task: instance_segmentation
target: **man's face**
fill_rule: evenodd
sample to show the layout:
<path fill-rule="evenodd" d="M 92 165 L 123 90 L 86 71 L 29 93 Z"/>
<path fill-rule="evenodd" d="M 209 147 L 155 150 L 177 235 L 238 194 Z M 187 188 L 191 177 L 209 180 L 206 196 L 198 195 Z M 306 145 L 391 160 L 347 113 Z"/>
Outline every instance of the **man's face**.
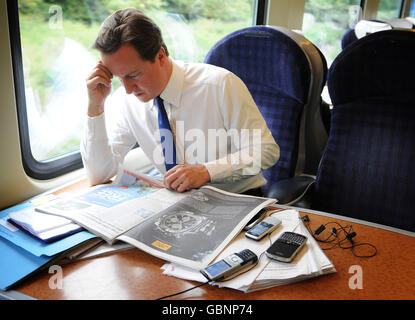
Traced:
<path fill-rule="evenodd" d="M 104 64 L 110 71 L 113 75 L 118 77 L 125 88 L 127 94 L 134 94 L 140 101 L 145 102 L 155 98 L 157 96 L 162 92 L 166 84 L 162 69 L 168 58 L 165 53 L 163 47 L 156 56 L 154 63 L 142 59 L 134 47 L 128 44 L 123 44 L 116 52 L 109 54 L 102 54 L 102 60 Z"/>

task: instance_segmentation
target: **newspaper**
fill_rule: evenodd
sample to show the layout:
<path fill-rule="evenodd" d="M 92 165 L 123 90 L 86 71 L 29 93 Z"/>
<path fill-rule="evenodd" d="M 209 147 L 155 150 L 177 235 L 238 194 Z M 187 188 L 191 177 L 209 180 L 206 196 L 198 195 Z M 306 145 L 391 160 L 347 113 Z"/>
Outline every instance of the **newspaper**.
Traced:
<path fill-rule="evenodd" d="M 230 193 L 210 186 L 206 186 L 194 191 L 189 195 L 168 208 L 153 216 L 117 238 L 131 244 L 153 255 L 165 260 L 183 265 L 198 270 L 207 266 L 245 226 L 253 216 L 265 207 L 275 203 L 275 199 L 264 198 Z"/>
<path fill-rule="evenodd" d="M 57 215 L 70 219 L 83 227 L 92 233 L 101 237 L 110 244 L 114 243 L 119 236 L 147 219 L 153 215 L 167 208 L 188 195 L 188 193 L 180 193 L 163 188 L 163 189 L 154 187 L 138 179 L 130 180 L 131 176 L 124 175 L 123 179 L 129 181 L 121 181 L 117 184 L 100 185 L 95 187 L 90 188 L 80 193 L 67 195 L 38 206 L 36 210 L 40 212 Z"/>
<path fill-rule="evenodd" d="M 81 193 L 56 199 L 36 207 L 37 211 L 60 216 L 70 219 L 94 234 L 102 238 L 111 245 L 118 240 L 124 241 L 153 255 L 168 261 L 179 263 L 191 268 L 199 269 L 208 265 L 260 210 L 274 203 L 275 199 L 264 198 L 231 193 L 209 186 L 184 193 L 173 191 L 163 188 L 154 187 L 143 181 L 138 177 L 133 177 L 133 184 L 123 183 L 96 186 Z M 132 175 L 126 174 L 126 178 L 131 179 Z"/>

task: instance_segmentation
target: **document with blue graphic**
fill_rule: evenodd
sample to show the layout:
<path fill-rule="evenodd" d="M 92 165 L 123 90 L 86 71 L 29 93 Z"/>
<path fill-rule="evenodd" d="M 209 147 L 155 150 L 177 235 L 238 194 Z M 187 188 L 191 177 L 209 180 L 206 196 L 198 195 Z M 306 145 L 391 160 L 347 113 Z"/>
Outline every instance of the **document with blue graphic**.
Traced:
<path fill-rule="evenodd" d="M 123 183 L 123 180 L 117 184 L 100 185 L 89 189 L 80 194 L 72 195 L 54 200 L 43 205 L 36 207 L 37 211 L 64 217 L 75 222 L 96 235 L 101 237 L 110 244 L 114 242 L 118 236 L 133 228 L 153 215 L 165 209 L 186 196 L 186 194 L 176 192 L 163 188 L 157 188 L 137 178 L 136 177 L 134 182 Z"/>

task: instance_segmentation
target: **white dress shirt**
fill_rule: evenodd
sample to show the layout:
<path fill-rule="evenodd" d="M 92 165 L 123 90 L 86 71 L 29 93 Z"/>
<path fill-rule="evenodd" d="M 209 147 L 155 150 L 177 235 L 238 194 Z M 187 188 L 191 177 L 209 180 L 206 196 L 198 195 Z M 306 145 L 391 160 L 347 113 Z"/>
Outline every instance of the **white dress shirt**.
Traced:
<path fill-rule="evenodd" d="M 172 74 L 166 87 L 161 94 L 172 129 L 175 140 L 177 163 L 198 164 L 205 165 L 210 175 L 212 185 L 231 192 L 241 192 L 262 186 L 267 183 L 260 171 L 274 165 L 279 157 L 279 149 L 245 84 L 234 74 L 222 68 L 200 63 L 185 63 L 172 60 L 173 64 Z M 133 95 L 127 95 L 121 87 L 106 101 L 105 112 L 99 116 L 87 118 L 85 134 L 80 149 L 90 184 L 104 183 L 115 175 L 122 173 L 122 163 L 127 152 L 137 143 L 160 172 L 165 173 L 164 159 L 158 128 L 158 111 L 153 100 L 143 103 Z M 111 120 L 107 117 L 111 109 Z"/>

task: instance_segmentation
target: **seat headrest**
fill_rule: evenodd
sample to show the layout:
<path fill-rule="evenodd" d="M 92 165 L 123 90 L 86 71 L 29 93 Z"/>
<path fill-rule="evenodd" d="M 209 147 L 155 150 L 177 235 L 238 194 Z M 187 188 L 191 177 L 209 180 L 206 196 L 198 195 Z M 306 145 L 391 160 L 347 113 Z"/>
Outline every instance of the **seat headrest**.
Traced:
<path fill-rule="evenodd" d="M 407 17 L 404 19 L 408 21 L 412 24 L 412 28 L 414 28 L 415 26 L 415 17 Z"/>
<path fill-rule="evenodd" d="M 393 27 L 391 28 L 412 29 L 413 27 L 413 23 L 406 19 L 390 19 L 386 21 Z"/>
<path fill-rule="evenodd" d="M 306 56 L 297 43 L 291 38 L 282 32 L 274 28 L 266 26 L 253 26 L 236 31 L 226 36 L 214 45 L 207 54 L 204 62 L 222 67 L 226 69 L 230 70 L 243 80 L 249 88 L 251 83 L 272 89 L 272 90 L 281 92 L 303 103 L 307 101 L 311 75 L 310 67 Z"/>
<path fill-rule="evenodd" d="M 344 49 L 333 62 L 328 73 L 328 86 L 331 99 L 334 105 L 354 101 L 358 99 L 390 99 L 397 100 L 414 104 L 414 84 L 413 77 L 415 73 L 415 65 L 413 57 L 415 50 L 415 32 L 412 30 L 388 30 L 374 33 L 356 41 Z"/>
<path fill-rule="evenodd" d="M 379 21 L 367 20 L 360 20 L 356 25 L 354 29 L 355 30 L 355 34 L 358 39 L 360 39 L 370 34 L 381 31 L 387 30 L 391 30 L 392 26 L 388 23 Z"/>
<path fill-rule="evenodd" d="M 342 50 L 351 43 L 357 40 L 357 37 L 353 28 L 350 28 L 346 30 L 346 31 L 343 35 L 341 39 L 341 44 Z"/>

